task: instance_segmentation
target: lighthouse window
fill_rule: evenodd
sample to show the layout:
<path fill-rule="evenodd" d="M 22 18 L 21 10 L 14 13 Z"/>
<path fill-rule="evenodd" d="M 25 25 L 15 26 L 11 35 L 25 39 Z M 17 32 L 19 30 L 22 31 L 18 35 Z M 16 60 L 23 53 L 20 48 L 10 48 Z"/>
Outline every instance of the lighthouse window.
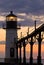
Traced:
<path fill-rule="evenodd" d="M 7 17 L 6 20 L 9 21 L 16 21 L 18 19 L 16 17 L 10 16 L 11 17 Z"/>
<path fill-rule="evenodd" d="M 14 17 L 11 16 L 9 19 L 10 21 L 14 21 Z"/>
<path fill-rule="evenodd" d="M 10 48 L 10 57 L 14 57 L 14 48 Z"/>

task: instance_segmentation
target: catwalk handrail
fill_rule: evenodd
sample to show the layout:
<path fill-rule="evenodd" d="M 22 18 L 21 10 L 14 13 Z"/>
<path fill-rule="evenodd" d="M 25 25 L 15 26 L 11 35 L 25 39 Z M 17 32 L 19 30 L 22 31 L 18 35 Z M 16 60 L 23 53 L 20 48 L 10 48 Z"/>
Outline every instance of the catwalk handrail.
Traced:
<path fill-rule="evenodd" d="M 35 35 L 35 30 L 26 36 L 18 40 L 17 43 L 19 43 L 25 40 L 26 39 L 30 38 L 31 36 L 35 36 L 37 34 L 41 31 L 44 31 L 44 24 L 42 24 L 37 28 L 36 29 L 36 33 Z"/>

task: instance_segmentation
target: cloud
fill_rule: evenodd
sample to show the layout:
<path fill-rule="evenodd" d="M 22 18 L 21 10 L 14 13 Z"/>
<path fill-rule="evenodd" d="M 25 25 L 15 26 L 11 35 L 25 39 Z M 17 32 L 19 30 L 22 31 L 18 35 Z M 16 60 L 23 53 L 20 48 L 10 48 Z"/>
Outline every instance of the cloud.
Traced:
<path fill-rule="evenodd" d="M 18 16 L 26 16 L 26 13 L 17 13 Z"/>
<path fill-rule="evenodd" d="M 44 22 L 44 15 L 39 16 L 41 15 L 37 16 L 39 15 L 35 15 L 28 13 L 30 14 L 22 13 L 15 13 L 17 16 L 17 22 L 21 24 L 21 26 L 34 26 L 34 21 L 36 20 L 38 22 L 36 22 L 38 25 Z M 6 18 L 6 15 L 5 17 L 6 13 L 4 13 L 0 15 L 0 23 L 1 27 L 4 22 L 5 25 L 6 20 L 5 22 Z M 8 14 L 9 14 L 9 13 L 8 12 Z"/>
<path fill-rule="evenodd" d="M 17 15 L 19 18 L 19 20 L 18 20 L 21 24 L 23 26 L 33 26 L 34 24 L 35 19 L 37 22 L 36 21 L 37 25 L 38 25 L 44 22 L 44 15 L 39 16 L 41 15 L 37 16 L 39 15 L 35 15 L 28 13 L 30 14 L 23 13 L 25 14 L 21 13 L 17 13 Z"/>
<path fill-rule="evenodd" d="M 17 17 L 17 21 L 22 22 L 20 21 L 24 21 L 24 19 L 18 18 Z"/>
<path fill-rule="evenodd" d="M 43 22 L 44 20 L 44 0 L 3 0 L 5 1 L 0 0 L 0 21 L 1 21 L 5 20 L 5 16 L 9 13 L 9 11 L 13 10 L 15 15 L 19 16 L 18 17 L 18 22 L 20 22 L 22 26 L 27 26 L 25 25 L 30 26 L 34 25 L 34 21 L 37 20 L 38 21 L 37 24 L 39 24 Z"/>
<path fill-rule="evenodd" d="M 6 12 L 12 10 L 15 12 L 21 12 L 30 13 L 38 15 L 39 14 L 43 14 L 44 12 L 44 0 L 3 0 L 5 1 L 0 0 L 0 11 L 3 11 L 1 12 L 5 11 Z"/>
<path fill-rule="evenodd" d="M 0 16 L 0 21 L 5 21 L 6 18 L 4 16 Z"/>

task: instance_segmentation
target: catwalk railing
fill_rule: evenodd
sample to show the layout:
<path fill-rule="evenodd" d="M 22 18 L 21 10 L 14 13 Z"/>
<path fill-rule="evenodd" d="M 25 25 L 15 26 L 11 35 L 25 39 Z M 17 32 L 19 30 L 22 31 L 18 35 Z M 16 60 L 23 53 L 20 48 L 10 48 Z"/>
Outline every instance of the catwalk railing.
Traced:
<path fill-rule="evenodd" d="M 18 42 L 17 40 L 17 44 L 20 49 L 20 64 L 21 62 L 21 49 L 22 45 L 24 49 L 24 53 L 23 58 L 24 56 L 23 61 L 24 65 L 26 62 L 26 53 L 25 50 L 26 42 L 27 40 L 30 45 L 30 60 L 29 64 L 32 65 L 33 65 L 33 46 L 36 41 L 37 38 L 38 44 L 38 54 L 37 61 L 37 65 L 41 65 L 42 64 L 41 61 L 41 43 L 44 38 L 43 39 L 44 35 L 44 24 L 43 24 L 35 30 L 30 34 L 29 34 L 25 37 L 21 38 Z"/>

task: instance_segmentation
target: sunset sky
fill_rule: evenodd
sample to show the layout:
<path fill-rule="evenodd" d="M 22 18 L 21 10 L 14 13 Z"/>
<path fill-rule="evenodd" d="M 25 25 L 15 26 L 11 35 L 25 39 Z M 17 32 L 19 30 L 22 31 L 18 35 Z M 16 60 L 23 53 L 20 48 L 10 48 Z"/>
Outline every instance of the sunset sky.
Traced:
<path fill-rule="evenodd" d="M 17 20 L 19 24 L 20 22 L 21 26 L 21 30 L 18 31 L 19 39 L 20 37 L 20 35 L 21 31 L 23 35 L 22 36 L 22 37 L 26 35 L 27 34 L 28 26 L 30 30 L 31 33 L 31 31 L 34 27 L 34 22 L 36 19 L 37 23 L 36 21 L 38 27 L 39 25 L 44 23 L 44 0 L 0 0 L 0 29 L 1 27 L 0 32 L 0 41 L 5 41 L 6 37 L 6 31 L 2 29 L 3 25 L 4 23 L 5 25 L 6 20 L 5 22 L 6 18 L 6 15 L 9 14 L 10 11 L 12 10 L 15 15 L 17 15 Z M 1 54 L 0 52 L 0 57 L 3 57 L 1 56 L 5 57 L 5 45 L 1 44 L 0 45 L 0 50 Z M 34 51 L 33 57 L 36 58 L 38 46 L 37 42 L 34 46 L 34 50 L 33 53 Z M 42 59 L 44 56 L 44 44 L 42 44 L 41 48 L 42 46 Z M 28 58 L 29 54 L 28 45 L 30 47 L 28 44 L 26 47 L 27 55 Z M 35 50 L 35 48 L 36 48 L 36 49 Z"/>

